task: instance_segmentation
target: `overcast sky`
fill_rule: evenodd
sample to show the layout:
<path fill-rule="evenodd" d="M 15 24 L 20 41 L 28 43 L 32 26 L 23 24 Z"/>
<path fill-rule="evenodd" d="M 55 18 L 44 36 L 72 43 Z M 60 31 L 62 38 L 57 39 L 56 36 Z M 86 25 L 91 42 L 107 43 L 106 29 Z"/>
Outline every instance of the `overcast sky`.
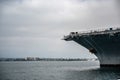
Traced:
<path fill-rule="evenodd" d="M 115 27 L 120 27 L 120 5 L 119 7 L 120 0 L 0 0 L 0 57 L 29 57 L 27 56 L 34 57 L 50 57 L 57 58 L 55 57 L 62 58 L 60 57 L 69 58 L 91 58 L 95 57 L 93 54 L 89 53 L 89 51 L 83 47 L 76 43 L 72 41 L 68 42 L 61 40 L 63 36 L 69 34 L 69 32 L 74 31 L 80 31 L 93 29 L 97 29 Z"/>

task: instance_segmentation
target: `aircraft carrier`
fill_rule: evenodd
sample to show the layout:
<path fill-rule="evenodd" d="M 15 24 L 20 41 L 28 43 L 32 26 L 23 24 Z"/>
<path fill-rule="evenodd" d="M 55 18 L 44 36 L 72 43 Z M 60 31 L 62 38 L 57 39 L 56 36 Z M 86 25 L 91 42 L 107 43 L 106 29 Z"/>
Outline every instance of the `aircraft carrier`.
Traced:
<path fill-rule="evenodd" d="M 67 41 L 74 41 L 81 45 L 89 50 L 89 52 L 90 52 L 96 55 L 97 56 L 100 63 L 100 67 L 120 67 L 120 28 L 108 28 L 110 29 L 98 30 L 91 31 L 85 32 L 72 32 L 68 35 L 66 37 L 65 35 L 63 39 Z"/>

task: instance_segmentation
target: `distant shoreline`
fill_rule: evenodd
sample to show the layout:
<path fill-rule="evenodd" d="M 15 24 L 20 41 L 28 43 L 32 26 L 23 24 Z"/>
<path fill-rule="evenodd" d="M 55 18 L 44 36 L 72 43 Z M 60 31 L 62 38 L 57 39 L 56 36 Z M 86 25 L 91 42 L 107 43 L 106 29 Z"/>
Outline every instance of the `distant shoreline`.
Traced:
<path fill-rule="evenodd" d="M 83 58 L 85 59 L 81 58 L 83 59 L 79 58 L 73 58 L 75 59 L 71 58 L 36 58 L 32 57 L 28 57 L 26 58 L 0 58 L 0 62 L 5 61 L 97 61 L 99 59 L 93 58 L 89 58 L 91 59 Z"/>

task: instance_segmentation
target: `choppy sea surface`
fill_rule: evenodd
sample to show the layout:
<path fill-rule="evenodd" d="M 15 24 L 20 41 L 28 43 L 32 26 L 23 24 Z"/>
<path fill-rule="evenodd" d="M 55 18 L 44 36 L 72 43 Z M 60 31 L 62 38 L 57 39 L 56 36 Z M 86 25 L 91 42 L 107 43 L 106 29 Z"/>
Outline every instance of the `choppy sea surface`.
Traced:
<path fill-rule="evenodd" d="M 97 61 L 32 61 L 20 62 L 15 61 L 17 62 L 0 62 L 0 80 L 119 80 L 120 78 L 120 70 L 118 69 L 100 69 L 99 66 L 99 62 Z"/>

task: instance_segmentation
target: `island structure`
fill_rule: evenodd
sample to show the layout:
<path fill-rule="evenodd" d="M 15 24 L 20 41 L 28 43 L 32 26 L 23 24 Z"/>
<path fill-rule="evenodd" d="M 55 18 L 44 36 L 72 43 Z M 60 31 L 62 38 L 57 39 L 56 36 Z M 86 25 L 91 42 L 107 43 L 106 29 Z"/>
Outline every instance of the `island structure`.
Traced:
<path fill-rule="evenodd" d="M 64 36 L 64 38 L 63 39 L 67 41 L 74 41 L 81 45 L 87 49 L 90 50 L 88 51 L 96 55 L 100 63 L 100 67 L 120 67 L 120 28 L 110 28 L 108 29 L 97 30 L 91 31 L 92 30 L 85 32 L 72 32 L 68 35 Z"/>

